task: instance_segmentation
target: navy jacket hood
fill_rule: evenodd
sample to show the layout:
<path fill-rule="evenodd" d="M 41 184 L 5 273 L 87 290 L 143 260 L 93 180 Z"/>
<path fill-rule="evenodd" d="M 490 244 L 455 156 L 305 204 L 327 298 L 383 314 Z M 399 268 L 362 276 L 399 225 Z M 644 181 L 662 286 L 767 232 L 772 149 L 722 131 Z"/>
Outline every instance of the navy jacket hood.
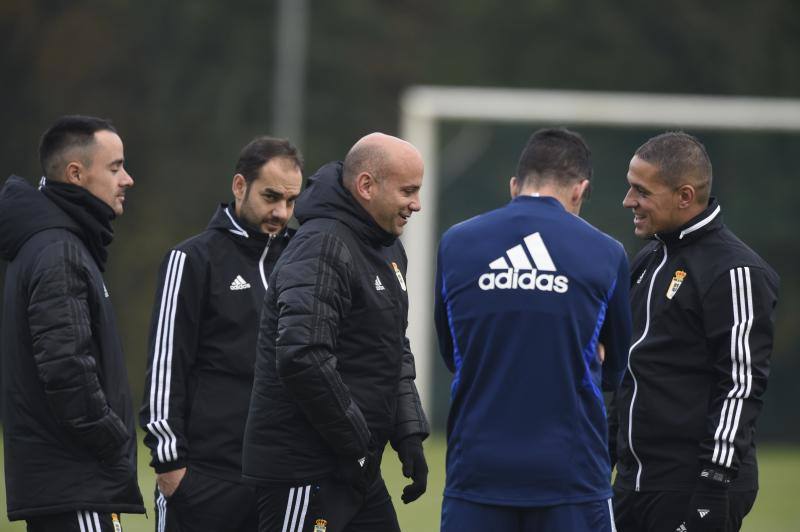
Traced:
<path fill-rule="evenodd" d="M 346 225 L 362 239 L 374 245 L 390 246 L 395 242 L 396 236 L 386 231 L 379 226 L 368 212 L 356 201 L 342 183 L 343 162 L 337 161 L 326 164 L 308 179 L 307 187 L 297 200 L 295 208 L 295 216 L 301 225 L 309 220 L 317 218 L 326 218 L 338 220 Z"/>
<path fill-rule="evenodd" d="M 44 230 L 54 228 L 64 228 L 79 234 L 80 230 L 76 222 L 49 200 L 26 180 L 16 175 L 11 175 L 0 191 L 0 257 L 7 261 L 13 260 L 24 243 L 35 234 Z"/>

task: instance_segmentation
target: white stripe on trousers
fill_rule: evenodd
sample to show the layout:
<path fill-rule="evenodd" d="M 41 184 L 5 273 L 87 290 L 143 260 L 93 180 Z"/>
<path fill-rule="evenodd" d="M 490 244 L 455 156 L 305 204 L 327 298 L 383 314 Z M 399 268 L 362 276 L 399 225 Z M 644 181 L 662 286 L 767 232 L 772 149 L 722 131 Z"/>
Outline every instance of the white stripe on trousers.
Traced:
<path fill-rule="evenodd" d="M 101 532 L 101 528 L 99 520 L 99 516 L 97 512 L 81 511 L 76 511 L 81 532 Z"/>
<path fill-rule="evenodd" d="M 164 532 L 165 530 L 167 515 L 167 502 L 163 494 L 159 491 L 158 499 L 156 499 L 157 513 L 157 532 Z"/>
<path fill-rule="evenodd" d="M 168 424 L 174 330 L 177 299 L 181 283 L 186 254 L 172 249 L 164 281 L 156 335 L 153 348 L 154 352 L 151 370 L 150 397 L 150 421 L 147 426 L 149 432 L 155 436 L 158 442 L 156 452 L 157 458 L 161 463 L 177 460 L 177 439 Z"/>
<path fill-rule="evenodd" d="M 310 485 L 290 489 L 287 502 L 283 527 L 281 532 L 299 532 L 302 530 L 309 503 Z"/>
<path fill-rule="evenodd" d="M 731 374 L 733 385 L 723 404 L 718 425 L 714 435 L 715 443 L 712 462 L 724 467 L 731 467 L 735 448 L 733 444 L 740 419 L 745 398 L 749 398 L 752 387 L 752 375 L 749 336 L 754 319 L 750 271 L 749 267 L 739 267 L 729 271 L 731 286 L 733 321 L 730 340 Z"/>

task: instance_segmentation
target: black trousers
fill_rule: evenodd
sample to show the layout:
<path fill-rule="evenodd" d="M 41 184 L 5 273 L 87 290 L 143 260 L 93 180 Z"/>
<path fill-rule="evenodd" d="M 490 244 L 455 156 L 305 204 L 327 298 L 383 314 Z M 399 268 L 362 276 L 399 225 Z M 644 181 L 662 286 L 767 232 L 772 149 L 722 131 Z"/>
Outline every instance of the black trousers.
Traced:
<path fill-rule="evenodd" d="M 122 528 L 119 514 L 106 513 L 87 511 L 72 511 L 63 513 L 36 517 L 27 520 L 27 532 L 122 532 Z"/>
<path fill-rule="evenodd" d="M 616 528 L 617 532 L 675 532 L 685 518 L 692 492 L 638 492 L 614 488 L 613 506 Z M 756 498 L 757 490 L 746 492 L 729 492 L 729 514 L 728 525 L 723 532 L 739 532 L 744 518 L 752 508 Z"/>
<path fill-rule="evenodd" d="M 220 479 L 206 475 L 188 467 L 186 474 L 172 496 L 166 498 L 155 488 L 156 532 L 255 532 L 258 526 L 255 492 L 253 487 Z"/>
<path fill-rule="evenodd" d="M 295 486 L 273 486 L 257 488 L 259 520 L 258 532 L 400 532 L 397 516 L 383 479 L 379 476 L 365 494 L 359 493 L 349 485 L 332 478 L 325 479 L 305 485 Z"/>

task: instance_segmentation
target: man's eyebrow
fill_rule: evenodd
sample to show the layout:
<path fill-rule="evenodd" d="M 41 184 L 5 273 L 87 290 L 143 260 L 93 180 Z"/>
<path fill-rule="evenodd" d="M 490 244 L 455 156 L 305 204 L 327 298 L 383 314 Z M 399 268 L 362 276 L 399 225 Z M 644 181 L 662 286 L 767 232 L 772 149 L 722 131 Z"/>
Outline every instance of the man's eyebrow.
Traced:
<path fill-rule="evenodd" d="M 266 187 L 262 190 L 262 194 L 269 194 L 278 196 L 282 197 L 284 195 L 282 191 L 275 189 L 271 187 Z"/>
<path fill-rule="evenodd" d="M 119 165 L 123 165 L 125 161 L 125 159 L 124 158 L 120 158 L 113 161 L 108 165 L 110 166 Z"/>

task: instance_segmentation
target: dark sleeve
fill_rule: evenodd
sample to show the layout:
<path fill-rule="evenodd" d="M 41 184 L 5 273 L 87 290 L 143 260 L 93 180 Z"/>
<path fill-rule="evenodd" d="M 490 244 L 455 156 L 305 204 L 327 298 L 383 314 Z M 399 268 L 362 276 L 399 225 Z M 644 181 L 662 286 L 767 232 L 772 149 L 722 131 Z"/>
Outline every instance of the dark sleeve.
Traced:
<path fill-rule="evenodd" d="M 768 272 L 759 268 L 743 266 L 734 268 L 721 275 L 710 287 L 703 300 L 703 316 L 706 333 L 706 342 L 711 351 L 715 384 L 712 390 L 707 422 L 709 431 L 701 446 L 700 460 L 703 467 L 723 468 L 735 477 L 743 457 L 752 444 L 756 420 L 762 408 L 762 398 L 766 388 L 773 342 L 774 324 L 774 312 L 777 301 L 777 279 Z"/>
<path fill-rule="evenodd" d="M 392 444 L 396 445 L 399 441 L 410 435 L 417 434 L 424 439 L 430 434 L 430 428 L 422 406 L 415 382 L 415 361 L 407 336 L 404 340 L 404 351 L 397 397 L 397 403 L 395 421 L 395 431 L 392 438 Z"/>
<path fill-rule="evenodd" d="M 451 372 L 455 372 L 454 347 L 454 341 L 451 335 L 447 310 L 445 275 L 444 269 L 441 242 L 437 254 L 437 268 L 435 282 L 434 307 L 434 321 L 437 334 L 439 350 L 442 357 L 447 367 Z"/>
<path fill-rule="evenodd" d="M 362 412 L 352 398 L 337 369 L 336 345 L 341 322 L 349 312 L 351 301 L 350 274 L 352 267 L 349 253 L 342 241 L 329 233 L 317 233 L 308 236 L 302 246 L 297 247 L 291 261 L 279 270 L 276 279 L 278 321 L 276 344 L 277 372 L 286 390 L 312 424 L 338 455 L 360 457 L 366 454 L 370 438 L 370 432 Z"/>
<path fill-rule="evenodd" d="M 75 244 L 63 241 L 45 247 L 33 267 L 29 293 L 28 318 L 33 347 L 33 356 L 47 401 L 58 422 L 82 444 L 101 460 L 111 459 L 121 453 L 130 436 L 125 425 L 110 407 L 100 383 L 97 361 L 93 354 L 92 325 L 89 303 L 89 275 L 81 261 L 81 252 Z"/>
<path fill-rule="evenodd" d="M 606 314 L 600 335 L 600 342 L 605 346 L 605 358 L 602 368 L 602 386 L 604 391 L 612 391 L 618 388 L 623 374 L 627 365 L 632 329 L 632 324 L 629 297 L 629 291 L 630 277 L 627 259 L 623 251 L 617 270 L 616 278 L 609 292 Z"/>
<path fill-rule="evenodd" d="M 161 264 L 151 323 L 148 347 L 148 360 L 142 406 L 140 410 L 140 424 L 145 431 L 144 441 L 151 451 L 151 466 L 160 473 L 186 467 L 189 443 L 186 438 L 186 420 L 189 410 L 187 389 L 191 370 L 196 356 L 205 289 L 205 261 L 196 255 L 191 255 L 179 250 L 171 250 Z"/>
<path fill-rule="evenodd" d="M 608 446 L 611 468 L 613 469 L 617 461 L 617 446 L 619 426 L 619 418 L 617 402 L 617 391 L 612 392 L 604 392 L 604 399 L 607 410 L 608 436 Z"/>

